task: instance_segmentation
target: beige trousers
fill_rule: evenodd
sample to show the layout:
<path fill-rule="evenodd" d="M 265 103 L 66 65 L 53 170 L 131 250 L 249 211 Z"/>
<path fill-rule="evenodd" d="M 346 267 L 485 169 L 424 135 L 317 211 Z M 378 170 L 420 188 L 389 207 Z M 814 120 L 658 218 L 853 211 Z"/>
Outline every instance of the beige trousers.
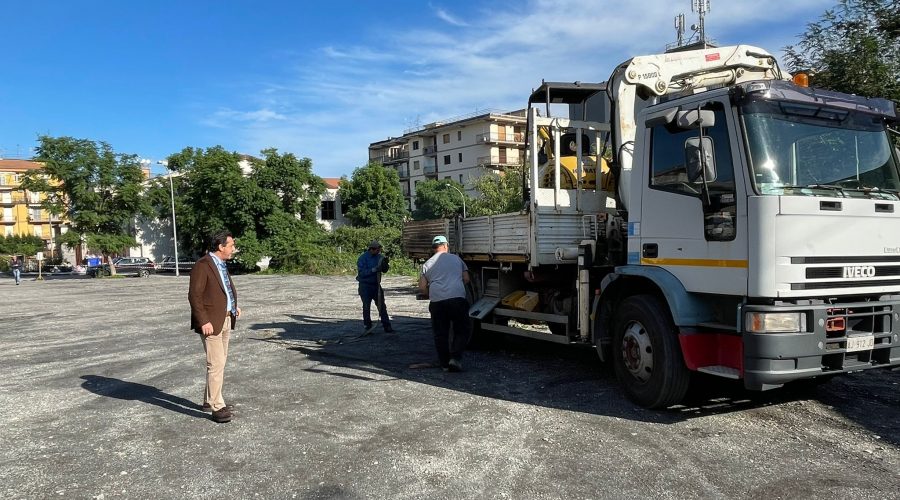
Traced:
<path fill-rule="evenodd" d="M 206 388 L 204 398 L 204 404 L 209 404 L 214 412 L 226 407 L 222 393 L 224 377 L 224 370 L 227 358 L 231 326 L 231 318 L 228 314 L 219 334 L 204 336 L 200 334 L 206 356 Z"/>

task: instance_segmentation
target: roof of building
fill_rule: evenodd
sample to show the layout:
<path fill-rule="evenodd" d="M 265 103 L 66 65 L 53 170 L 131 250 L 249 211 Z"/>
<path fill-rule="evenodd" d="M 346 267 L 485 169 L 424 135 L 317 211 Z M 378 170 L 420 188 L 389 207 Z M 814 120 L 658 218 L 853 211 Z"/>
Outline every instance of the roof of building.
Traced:
<path fill-rule="evenodd" d="M 339 188 L 339 184 L 340 178 L 322 178 L 325 183 L 327 189 L 337 189 Z"/>
<path fill-rule="evenodd" d="M 0 159 L 0 170 L 11 171 L 22 171 L 38 169 L 44 166 L 42 162 L 28 160 L 14 159 Z"/>

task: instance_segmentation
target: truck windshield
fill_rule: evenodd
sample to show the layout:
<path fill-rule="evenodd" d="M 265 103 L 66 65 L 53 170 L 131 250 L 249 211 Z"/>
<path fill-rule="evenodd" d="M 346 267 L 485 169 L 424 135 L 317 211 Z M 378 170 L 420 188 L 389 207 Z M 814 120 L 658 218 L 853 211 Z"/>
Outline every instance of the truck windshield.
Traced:
<path fill-rule="evenodd" d="M 899 200 L 900 180 L 897 163 L 891 152 L 891 142 L 882 119 L 872 115 L 812 105 L 770 101 L 754 101 L 741 108 L 749 148 L 751 175 L 757 193 L 768 195 L 860 197 Z"/>

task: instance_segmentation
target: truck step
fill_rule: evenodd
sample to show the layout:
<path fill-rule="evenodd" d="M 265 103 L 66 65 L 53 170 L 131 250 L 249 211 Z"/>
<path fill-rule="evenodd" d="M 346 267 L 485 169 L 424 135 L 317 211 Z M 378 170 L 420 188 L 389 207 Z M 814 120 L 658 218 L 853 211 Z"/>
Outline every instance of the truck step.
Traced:
<path fill-rule="evenodd" d="M 559 335 L 555 335 L 548 333 L 543 333 L 524 329 L 489 323 L 481 323 L 481 329 L 536 339 L 539 340 L 549 341 L 562 344 L 573 344 L 567 337 Z"/>
<path fill-rule="evenodd" d="M 713 375 L 731 379 L 740 379 L 740 373 L 737 369 L 729 367 L 718 365 L 699 367 L 698 366 L 697 371 Z"/>

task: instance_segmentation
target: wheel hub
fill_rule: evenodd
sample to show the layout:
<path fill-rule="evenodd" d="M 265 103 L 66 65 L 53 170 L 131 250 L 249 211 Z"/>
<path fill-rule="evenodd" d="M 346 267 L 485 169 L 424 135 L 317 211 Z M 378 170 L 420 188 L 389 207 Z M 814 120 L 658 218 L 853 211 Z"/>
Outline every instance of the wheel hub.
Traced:
<path fill-rule="evenodd" d="M 622 358 L 625 366 L 634 377 L 642 382 L 646 382 L 651 377 L 653 366 L 653 358 L 652 345 L 648 334 L 645 328 L 639 322 L 631 322 L 626 326 L 621 346 L 622 352 Z"/>

